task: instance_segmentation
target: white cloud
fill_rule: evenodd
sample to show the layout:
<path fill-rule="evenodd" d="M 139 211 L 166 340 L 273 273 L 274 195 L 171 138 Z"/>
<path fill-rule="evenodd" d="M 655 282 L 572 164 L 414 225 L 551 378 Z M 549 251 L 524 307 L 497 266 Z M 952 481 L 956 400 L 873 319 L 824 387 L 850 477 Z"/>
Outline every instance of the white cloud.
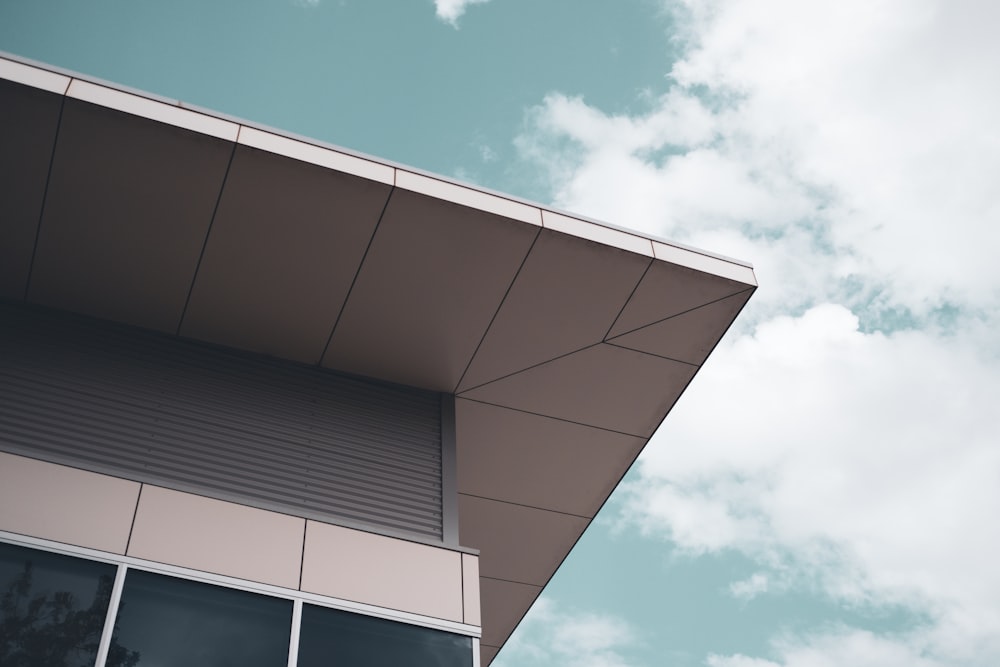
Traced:
<path fill-rule="evenodd" d="M 994 407 L 1000 388 L 1000 369 L 989 326 L 953 334 L 929 331 L 904 331 L 888 334 L 859 332 L 857 318 L 842 306 L 829 304 L 812 308 L 800 317 L 778 317 L 759 325 L 753 334 L 736 338 L 719 347 L 712 362 L 700 373 L 662 431 L 642 456 L 640 481 L 628 489 L 625 519 L 651 535 L 666 535 L 691 555 L 735 548 L 773 569 L 771 574 L 849 604 L 904 604 L 928 614 L 933 622 L 933 648 L 943 656 L 963 656 L 970 648 L 1000 660 L 1000 571 L 993 564 L 1000 545 L 1000 523 L 994 520 L 1000 501 L 1000 442 Z"/>
<path fill-rule="evenodd" d="M 475 4 L 482 4 L 490 0 L 435 0 L 435 9 L 437 17 L 447 23 L 458 29 L 458 20 L 465 12 L 468 6 Z"/>
<path fill-rule="evenodd" d="M 887 289 L 896 302 L 923 312 L 945 301 L 963 301 L 982 308 L 1000 297 L 992 248 L 1000 247 L 1000 213 L 993 176 L 1000 171 L 1000 88 L 991 83 L 1000 61 L 1000 43 L 987 27 L 1000 22 L 1000 4 L 942 0 L 852 0 L 830 3 L 789 0 L 692 0 L 680 11 L 687 50 L 671 71 L 677 84 L 647 115 L 610 116 L 575 99 L 552 93 L 530 117 L 530 129 L 518 141 L 525 154 L 541 157 L 554 186 L 556 204 L 611 221 L 692 242 L 720 230 L 739 230 L 744 238 L 779 237 L 801 227 L 819 235 L 841 261 L 826 268 L 831 281 L 859 275 Z M 794 281 L 794 276 L 771 281 L 771 287 Z"/>
<path fill-rule="evenodd" d="M 737 329 L 717 349 L 643 456 L 624 519 L 653 536 L 666 536 L 691 555 L 736 549 L 759 562 L 763 579 L 733 583 L 732 594 L 747 596 L 790 586 L 804 587 L 848 605 L 906 605 L 928 620 L 903 638 L 845 629 L 776 642 L 772 663 L 755 656 L 713 656 L 712 667 L 807 667 L 831 665 L 975 665 L 1000 663 L 1000 571 L 993 562 L 1000 551 L 1000 430 L 994 405 L 1000 393 L 1000 272 L 994 255 L 1000 246 L 1000 88 L 993 82 L 1000 67 L 999 4 L 960 0 L 846 0 L 831 2 L 793 0 L 689 0 L 669 4 L 679 18 L 682 55 L 670 73 L 676 85 L 645 115 L 612 115 L 555 92 L 530 114 L 517 146 L 551 184 L 557 206 L 753 261 L 761 286 Z M 951 321 L 939 316 L 944 305 L 953 308 Z"/>
<path fill-rule="evenodd" d="M 799 317 L 781 316 L 760 324 L 753 333 L 722 344 L 642 458 L 640 480 L 629 489 L 624 519 L 650 535 L 666 535 L 690 555 L 736 549 L 772 569 L 769 576 L 851 605 L 904 605 L 926 614 L 931 621 L 920 630 L 924 642 L 940 659 L 956 665 L 1000 660 L 1000 572 L 994 564 L 1000 545 L 1000 450 L 994 403 L 1000 392 L 1000 369 L 991 326 L 971 327 L 957 334 L 928 331 L 901 331 L 890 334 L 860 332 L 857 318 L 843 305 L 818 305 Z M 752 580 L 732 586 L 734 594 L 753 589 Z"/>
<path fill-rule="evenodd" d="M 730 593 L 735 597 L 744 600 L 749 600 L 769 590 L 769 578 L 765 573 L 757 572 L 749 578 L 731 583 L 729 587 Z"/>
<path fill-rule="evenodd" d="M 624 650 L 635 641 L 635 635 L 631 627 L 621 619 L 610 615 L 588 613 L 562 609 L 548 598 L 542 597 L 536 602 L 515 636 L 508 642 L 500 656 L 496 666 L 534 664 L 556 667 L 627 667 L 628 662 L 623 655 Z"/>
<path fill-rule="evenodd" d="M 919 636 L 903 635 L 892 637 L 878 636 L 873 633 L 845 628 L 837 628 L 826 632 L 801 638 L 787 638 L 774 642 L 773 650 L 778 656 L 775 661 L 758 659 L 742 655 L 711 655 L 706 661 L 707 667 L 842 667 L 846 665 L 853 667 L 943 667 L 947 664 L 927 655 L 923 647 L 924 642 Z"/>

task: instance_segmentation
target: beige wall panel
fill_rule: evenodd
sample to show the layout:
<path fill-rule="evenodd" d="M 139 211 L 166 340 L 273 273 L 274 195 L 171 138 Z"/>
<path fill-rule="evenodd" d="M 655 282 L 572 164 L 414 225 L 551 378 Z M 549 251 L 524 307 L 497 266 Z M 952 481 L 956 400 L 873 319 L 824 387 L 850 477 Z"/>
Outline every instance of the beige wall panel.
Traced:
<path fill-rule="evenodd" d="M 481 606 L 479 588 L 479 557 L 468 554 L 462 554 L 463 597 L 464 623 L 481 626 Z"/>
<path fill-rule="evenodd" d="M 305 519 L 295 517 L 153 486 L 145 485 L 140 497 L 128 555 L 174 565 L 291 588 L 298 588 Z"/>
<path fill-rule="evenodd" d="M 302 590 L 310 592 L 459 622 L 463 622 L 462 567 L 460 553 L 448 550 L 331 525 L 308 521 L 303 564 Z"/>
<path fill-rule="evenodd" d="M 140 487 L 138 483 L 0 452 L 0 530 L 121 554 L 125 552 Z"/>

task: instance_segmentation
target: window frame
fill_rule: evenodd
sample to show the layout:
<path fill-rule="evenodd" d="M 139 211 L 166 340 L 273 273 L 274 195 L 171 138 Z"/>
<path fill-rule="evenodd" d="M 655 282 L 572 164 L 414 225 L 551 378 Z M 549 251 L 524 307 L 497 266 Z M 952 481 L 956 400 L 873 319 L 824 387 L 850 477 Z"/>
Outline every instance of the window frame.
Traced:
<path fill-rule="evenodd" d="M 104 667 L 107 657 L 127 575 L 130 568 L 293 601 L 287 667 L 297 667 L 303 603 L 319 606 L 470 637 L 472 641 L 472 667 L 480 667 L 480 645 L 481 629 L 475 626 L 327 596 L 171 565 L 53 541 L 0 530 L 0 542 L 34 549 L 107 563 L 117 566 L 115 578 L 94 667 Z"/>

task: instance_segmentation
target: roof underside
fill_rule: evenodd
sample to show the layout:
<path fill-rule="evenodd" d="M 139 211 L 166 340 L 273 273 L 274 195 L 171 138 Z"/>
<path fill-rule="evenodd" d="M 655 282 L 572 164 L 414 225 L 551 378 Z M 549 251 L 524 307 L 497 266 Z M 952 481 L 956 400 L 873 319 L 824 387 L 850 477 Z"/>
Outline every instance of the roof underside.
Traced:
<path fill-rule="evenodd" d="M 756 288 L 752 268 L 335 149 L 0 57 L 0 235 L 0 299 L 20 300 L 300 362 L 455 394 L 461 544 L 481 549 L 484 658 L 490 661 Z"/>

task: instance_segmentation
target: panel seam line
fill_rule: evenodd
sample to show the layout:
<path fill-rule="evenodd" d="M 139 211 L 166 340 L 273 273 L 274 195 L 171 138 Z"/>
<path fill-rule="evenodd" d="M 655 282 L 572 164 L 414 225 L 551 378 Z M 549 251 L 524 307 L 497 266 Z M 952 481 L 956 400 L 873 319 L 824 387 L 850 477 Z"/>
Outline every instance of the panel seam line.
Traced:
<path fill-rule="evenodd" d="M 350 285 L 335 319 L 329 335 L 322 351 L 316 363 L 317 366 L 322 365 L 323 360 L 328 352 L 337 328 L 348 305 L 349 301 L 372 246 L 375 238 L 384 218 L 384 216 L 392 197 L 397 188 L 394 183 L 390 188 L 383 206 L 353 277 Z"/>
<path fill-rule="evenodd" d="M 589 521 L 594 517 L 557 510 L 521 503 L 483 496 L 476 494 L 464 492 L 460 492 L 461 495 L 504 504 L 558 514 L 560 515 L 583 519 Z"/>
<path fill-rule="evenodd" d="M 231 151 L 209 222 L 188 291 L 178 322 L 175 335 L 180 335 L 183 324 L 197 280 L 217 214 L 222 200 L 238 145 L 238 138 L 233 142 Z"/>
<path fill-rule="evenodd" d="M 542 228 L 539 228 L 527 251 L 521 261 L 517 270 L 511 280 L 506 290 L 481 337 L 467 364 L 452 393 L 457 393 L 459 388 L 468 372 L 491 329 L 504 304 L 515 284 L 541 234 Z"/>
<path fill-rule="evenodd" d="M 31 283 L 45 210 L 47 202 L 59 139 L 67 97 L 64 92 L 61 98 L 57 123 L 47 172 L 45 185 L 35 233 L 35 237 L 25 283 L 23 299 L 27 301 Z"/>
<path fill-rule="evenodd" d="M 750 287 L 704 303 L 635 328 L 614 335 L 610 339 L 606 338 L 604 342 L 609 342 L 635 332 L 661 323 L 666 321 L 695 311 L 745 293 L 754 291 L 757 287 Z"/>
<path fill-rule="evenodd" d="M 459 397 L 465 400 L 500 408 L 512 410 L 523 413 L 551 419 L 563 422 L 600 430 L 625 436 L 648 440 L 651 436 L 638 435 L 633 433 L 629 433 L 613 429 L 580 422 L 569 419 L 530 411 L 505 405 L 498 404 L 483 400 L 465 397 Z"/>

